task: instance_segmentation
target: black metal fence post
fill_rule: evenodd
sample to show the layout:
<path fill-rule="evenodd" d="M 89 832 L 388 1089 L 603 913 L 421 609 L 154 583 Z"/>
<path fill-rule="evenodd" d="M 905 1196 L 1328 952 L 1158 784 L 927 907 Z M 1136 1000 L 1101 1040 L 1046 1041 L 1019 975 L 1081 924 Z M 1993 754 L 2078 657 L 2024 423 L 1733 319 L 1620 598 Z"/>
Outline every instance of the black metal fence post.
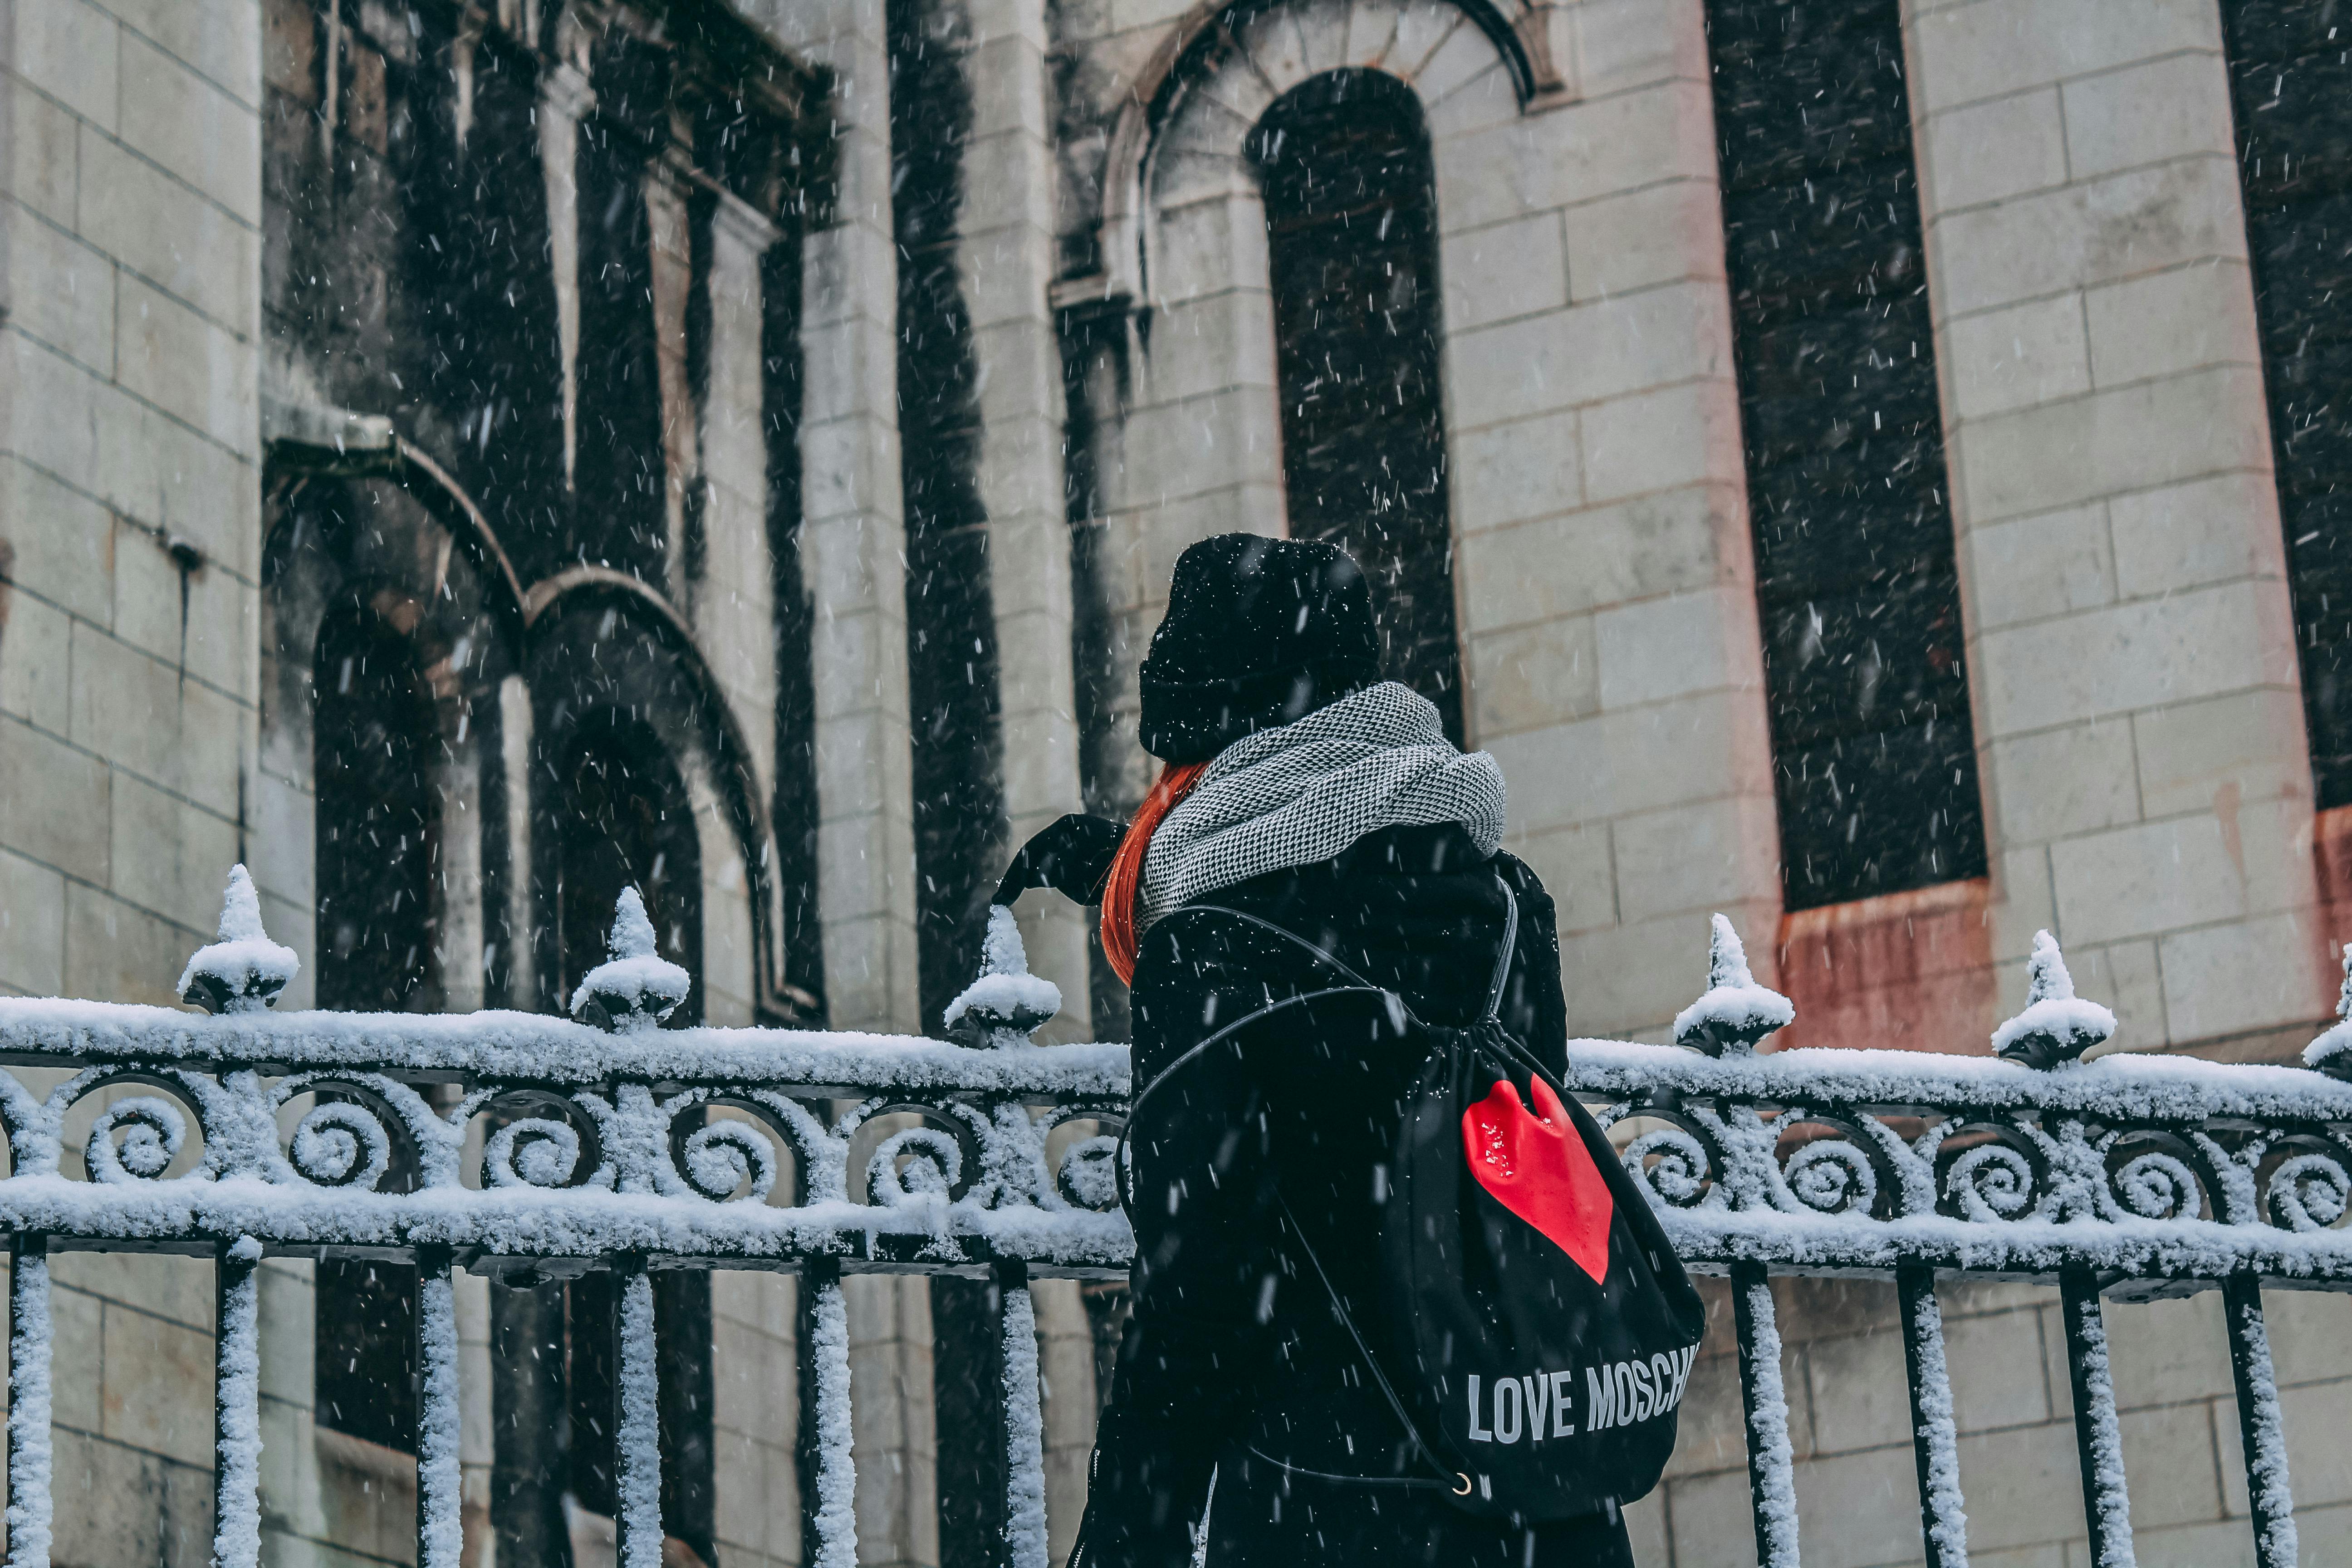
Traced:
<path fill-rule="evenodd" d="M 20 1233 L 10 1237 L 11 1272 L 8 1305 L 8 1401 L 6 1426 L 6 1561 L 10 1568 L 47 1568 L 52 1540 L 52 1361 L 54 1336 L 50 1305 L 50 1276 L 47 1237 Z"/>
<path fill-rule="evenodd" d="M 1767 1272 L 1761 1264 L 1742 1261 L 1730 1267 L 1758 1555 L 1761 1568 L 1799 1568 L 1798 1524 L 1791 1448 L 1775 1307 Z"/>
<path fill-rule="evenodd" d="M 1967 1568 L 1966 1520 L 1958 1472 L 1953 1402 L 1933 1268 L 1916 1263 L 1901 1266 L 1896 1274 L 1904 1341 L 1927 1568 Z"/>
<path fill-rule="evenodd" d="M 1042 1379 L 1034 1299 L 1026 1264 L 1016 1260 L 997 1264 L 995 1278 L 1003 1303 L 998 1409 L 1004 1462 L 1004 1522 L 1001 1531 L 1006 1568 L 1048 1568 L 1050 1551 L 1046 1529 Z"/>
<path fill-rule="evenodd" d="M 2259 1276 L 2242 1270 L 2223 1280 L 2223 1297 L 2258 1568 L 2294 1568 L 2299 1550 L 2281 1411 L 2263 1310 Z"/>
<path fill-rule="evenodd" d="M 2083 1488 L 2089 1552 L 2094 1568 L 2129 1568 L 2135 1560 L 2128 1500 L 2099 1283 L 2089 1266 L 2072 1265 L 2060 1270 L 2062 1305 Z"/>
<path fill-rule="evenodd" d="M 657 1355 L 653 1285 L 642 1257 L 617 1260 L 614 1266 L 613 1381 L 614 1449 L 614 1479 L 616 1568 L 660 1568 L 663 1548 Z"/>
<path fill-rule="evenodd" d="M 458 1568 L 463 1553 L 462 1489 L 459 1363 L 452 1252 L 447 1247 L 418 1247 L 414 1368 L 417 1415 L 417 1488 L 415 1507 L 419 1568 Z"/>
<path fill-rule="evenodd" d="M 258 1305 L 258 1273 L 263 1249 L 249 1237 L 218 1246 L 215 1254 L 215 1409 L 214 1494 L 215 1510 L 213 1561 L 217 1568 L 250 1568 L 258 1562 L 261 1543 Z"/>

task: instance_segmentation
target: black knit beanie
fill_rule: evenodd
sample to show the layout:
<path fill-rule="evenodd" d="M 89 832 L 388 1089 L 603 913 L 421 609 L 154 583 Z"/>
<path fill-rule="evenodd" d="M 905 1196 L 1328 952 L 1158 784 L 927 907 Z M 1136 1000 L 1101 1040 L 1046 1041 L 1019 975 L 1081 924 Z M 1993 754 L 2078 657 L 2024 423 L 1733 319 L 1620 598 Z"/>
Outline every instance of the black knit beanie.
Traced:
<path fill-rule="evenodd" d="M 1232 742 L 1257 731 L 1285 725 L 1371 685 L 1379 679 L 1379 644 L 1370 590 L 1359 565 L 1347 552 L 1329 543 L 1232 533 L 1203 540 L 1184 551 L 1174 570 L 1168 608 L 1140 669 L 1140 742 L 1147 751 L 1173 764 L 1208 761 Z"/>

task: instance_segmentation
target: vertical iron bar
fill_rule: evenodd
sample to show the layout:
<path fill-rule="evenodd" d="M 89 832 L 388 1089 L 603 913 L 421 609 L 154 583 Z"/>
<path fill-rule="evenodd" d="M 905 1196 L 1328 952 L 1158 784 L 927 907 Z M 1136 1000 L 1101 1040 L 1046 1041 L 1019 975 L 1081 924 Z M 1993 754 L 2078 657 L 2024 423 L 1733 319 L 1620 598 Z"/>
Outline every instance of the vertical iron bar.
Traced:
<path fill-rule="evenodd" d="M 2062 1305 L 2084 1503 L 2088 1544 L 2093 1568 L 2135 1568 L 2136 1561 L 2115 1395 L 2099 1286 L 2095 1272 L 2085 1265 L 2070 1265 L 2060 1271 Z"/>
<path fill-rule="evenodd" d="M 463 1547 L 459 1359 L 452 1258 L 448 1247 L 418 1248 L 415 1360 L 418 1447 L 416 1514 L 419 1568 L 459 1568 Z"/>
<path fill-rule="evenodd" d="M 1897 1268 L 1896 1280 L 1902 1320 L 1927 1568 L 1967 1568 L 1966 1520 L 1958 1472 L 1953 1402 L 1933 1268 L 1924 1264 L 1906 1264 Z"/>
<path fill-rule="evenodd" d="M 51 1427 L 53 1335 L 47 1237 L 21 1235 L 10 1238 L 11 1273 L 8 1306 L 9 1401 L 6 1431 L 8 1500 L 6 1513 L 7 1568 L 47 1568 L 51 1545 L 53 1458 Z"/>
<path fill-rule="evenodd" d="M 643 1258 L 623 1258 L 614 1264 L 614 1415 L 616 1568 L 660 1568 L 663 1541 L 660 1499 L 660 1452 L 657 1360 L 653 1286 Z"/>
<path fill-rule="evenodd" d="M 1039 1348 L 1033 1299 L 1024 1263 L 1008 1262 L 998 1266 L 998 1281 L 1003 1300 L 1003 1406 L 1007 1467 L 1004 1538 L 1008 1568 L 1047 1568 L 1049 1558 L 1045 1509 Z"/>
<path fill-rule="evenodd" d="M 1731 1276 L 1758 1553 L 1760 1568 L 1799 1568 L 1798 1519 L 1793 1481 L 1793 1466 L 1775 1307 L 1766 1270 L 1760 1263 L 1742 1262 L 1732 1265 Z"/>
<path fill-rule="evenodd" d="M 2299 1552 L 2282 1415 L 2262 1304 L 2260 1278 L 2250 1270 L 2231 1274 L 2223 1282 L 2223 1300 L 2235 1386 L 2258 1568 L 2295 1568 Z"/>
<path fill-rule="evenodd" d="M 260 1545 L 259 1467 L 261 1442 L 258 1403 L 258 1272 L 263 1250 L 255 1239 L 247 1236 L 218 1247 L 215 1261 L 216 1318 L 215 1536 L 213 1568 L 257 1568 Z"/>
<path fill-rule="evenodd" d="M 804 1533 L 803 1561 L 813 1568 L 857 1568 L 849 1342 L 838 1259 L 821 1258 L 807 1260 L 800 1276 L 801 1375 L 802 1412 L 800 1451 Z"/>

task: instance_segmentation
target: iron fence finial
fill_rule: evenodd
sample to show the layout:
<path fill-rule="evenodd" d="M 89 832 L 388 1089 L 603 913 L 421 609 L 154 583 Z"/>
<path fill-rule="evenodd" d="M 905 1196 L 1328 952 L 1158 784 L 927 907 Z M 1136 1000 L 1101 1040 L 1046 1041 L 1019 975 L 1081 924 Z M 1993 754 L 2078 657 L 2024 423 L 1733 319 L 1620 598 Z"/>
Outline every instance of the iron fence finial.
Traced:
<path fill-rule="evenodd" d="M 1062 999 L 1057 985 L 1030 973 L 1024 947 L 1013 910 L 1002 905 L 990 906 L 980 974 L 946 1009 L 941 1023 L 951 1037 L 967 1037 L 976 1044 L 998 1046 L 1027 1043 L 1034 1031 L 1058 1015 Z"/>
<path fill-rule="evenodd" d="M 576 1019 L 613 1032 L 632 1032 L 656 1027 L 688 999 L 692 981 L 685 968 L 659 956 L 656 933 L 638 889 L 631 884 L 621 890 L 608 940 L 608 960 L 588 972 L 573 993 L 568 1008 Z"/>
<path fill-rule="evenodd" d="M 1708 990 L 1675 1019 L 1674 1037 L 1677 1045 L 1713 1056 L 1752 1053 L 1761 1039 L 1793 1022 L 1794 1006 L 1785 995 L 1760 985 L 1753 978 L 1742 944 L 1730 921 L 1719 912 L 1711 917 Z"/>
<path fill-rule="evenodd" d="M 2339 1079 L 2352 1079 L 2352 942 L 2347 942 L 2342 948 L 2343 975 L 2336 1013 L 2338 1022 L 2310 1041 L 2301 1058 L 2305 1066 Z"/>
<path fill-rule="evenodd" d="M 176 987 L 182 999 L 214 1015 L 258 1012 L 268 1009 L 299 971 L 299 955 L 268 937 L 261 917 L 257 891 L 246 866 L 236 863 L 229 873 L 215 942 L 200 948 L 188 961 Z"/>
<path fill-rule="evenodd" d="M 2019 1013 L 2002 1023 L 1990 1037 L 1996 1055 L 2041 1070 L 2072 1062 L 2112 1037 L 2117 1026 L 2114 1014 L 2103 1005 L 2078 998 L 2057 941 L 2046 929 L 2036 932 L 2028 962 L 2028 1005 Z"/>

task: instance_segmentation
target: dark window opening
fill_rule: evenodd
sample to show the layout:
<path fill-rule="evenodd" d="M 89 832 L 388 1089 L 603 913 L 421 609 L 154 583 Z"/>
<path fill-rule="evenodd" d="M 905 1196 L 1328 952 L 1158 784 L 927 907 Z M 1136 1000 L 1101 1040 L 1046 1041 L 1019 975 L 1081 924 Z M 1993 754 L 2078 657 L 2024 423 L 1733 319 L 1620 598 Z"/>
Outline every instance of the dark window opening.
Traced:
<path fill-rule="evenodd" d="M 624 887 L 635 886 L 644 899 L 661 955 L 685 967 L 694 982 L 688 1000 L 668 1018 L 667 1027 L 683 1027 L 700 1021 L 703 1005 L 699 842 L 688 797 L 677 772 L 652 736 L 614 729 L 586 731 L 548 826 L 554 834 L 559 865 L 555 912 L 561 967 L 560 999 L 566 1001 L 588 971 L 604 961 L 615 907 Z"/>
<path fill-rule="evenodd" d="M 1809 908 L 1984 875 L 1986 856 L 1896 0 L 1710 0 L 1707 9 L 1726 229 L 1787 908 Z"/>
<path fill-rule="evenodd" d="M 2333 5 L 2286 5 L 2224 0 L 2222 12 L 2279 497 L 2318 808 L 2352 805 L 2352 324 L 2344 308 L 2352 296 L 2352 20 Z"/>
<path fill-rule="evenodd" d="M 607 106 L 608 80 L 601 68 L 597 81 L 600 110 L 581 125 L 577 169 L 580 321 L 573 528 L 565 548 L 572 556 L 632 573 L 652 584 L 668 584 L 667 470 L 655 316 L 652 237 L 646 186 L 649 150 L 619 111 Z"/>
<path fill-rule="evenodd" d="M 400 402 L 422 415 L 405 422 L 424 434 L 492 522 L 530 578 L 559 565 L 558 520 L 548 505 L 563 483 L 562 372 L 546 182 L 540 153 L 538 61 L 489 29 L 457 40 L 457 12 L 421 6 L 409 14 L 423 30 L 410 98 L 403 179 L 408 226 L 393 333 L 409 373 Z"/>
<path fill-rule="evenodd" d="M 333 1010 L 426 1011 L 437 1006 L 432 971 L 438 822 L 427 766 L 436 748 L 435 711 L 409 640 L 368 608 L 330 616 L 319 639 L 314 672 L 315 861 L 318 903 L 318 1005 Z M 415 1450 L 414 1267 L 380 1261 L 326 1259 L 315 1272 L 315 1408 L 320 1423 L 353 1436 L 407 1451 Z M 394 1168 L 383 1178 L 383 1190 L 403 1190 L 415 1172 Z"/>
<path fill-rule="evenodd" d="M 1416 689 L 1437 705 L 1452 740 L 1465 738 L 1443 405 L 1435 194 L 1428 138 L 1412 89 L 1382 73 L 1352 69 L 1328 73 L 1294 89 L 1268 110 L 1247 142 L 1262 178 L 1274 295 L 1286 490 L 1291 536 L 1328 540 L 1346 547 L 1366 569 L 1381 613 L 1385 674 Z"/>
<path fill-rule="evenodd" d="M 883 10 L 889 52 L 893 226 L 898 244 L 898 385 L 908 565 L 906 580 L 919 1008 L 929 1027 L 976 972 L 982 916 L 1007 837 L 999 763 L 1001 702 L 986 510 L 979 488 L 982 436 L 978 364 L 962 286 L 959 237 L 965 154 L 972 126 L 969 39 L 956 6 L 935 0 L 887 0 Z M 1000 1303 L 990 1281 L 941 1278 L 931 1280 L 936 1419 L 942 1435 L 986 1429 L 1002 1395 Z M 1004 1472 L 1001 1444 L 941 1441 L 936 1471 L 941 1568 L 986 1568 L 1003 1559 Z"/>
<path fill-rule="evenodd" d="M 954 8 L 933 0 L 887 0 L 884 14 L 889 48 L 893 223 L 898 245 L 898 394 L 908 562 L 906 584 L 920 1015 L 931 1027 L 976 971 L 986 899 L 1000 870 L 1005 826 L 999 765 L 1000 697 L 986 512 L 978 486 L 982 437 L 978 365 L 961 276 L 958 228 L 963 198 L 963 157 L 972 121 L 966 36 Z"/>
<path fill-rule="evenodd" d="M 824 990 L 822 931 L 817 900 L 819 809 L 814 756 L 816 717 L 814 663 L 814 608 L 802 559 L 803 471 L 799 445 L 803 409 L 803 366 L 800 348 L 803 230 L 797 214 L 786 214 L 782 237 L 761 258 L 762 343 L 762 414 L 766 440 L 768 536 L 771 547 L 776 667 L 776 776 L 772 816 L 777 861 L 774 873 L 781 896 L 782 980 L 814 1001 L 813 1023 L 822 1023 Z"/>
<path fill-rule="evenodd" d="M 667 1022 L 673 1028 L 699 1023 L 703 1008 L 700 854 L 693 814 L 681 775 L 652 735 L 628 727 L 584 726 L 552 823 L 558 863 L 555 905 L 563 997 L 605 956 L 613 910 L 625 886 L 639 889 L 662 955 L 685 967 L 694 981 L 688 998 Z M 709 1280 L 700 1272 L 663 1272 L 655 1277 L 664 1530 L 714 1562 L 715 1501 Z M 613 1276 L 593 1273 L 568 1284 L 564 1314 L 570 1489 L 584 1508 L 610 1516 L 614 1509 L 613 1339 L 617 1303 Z"/>

